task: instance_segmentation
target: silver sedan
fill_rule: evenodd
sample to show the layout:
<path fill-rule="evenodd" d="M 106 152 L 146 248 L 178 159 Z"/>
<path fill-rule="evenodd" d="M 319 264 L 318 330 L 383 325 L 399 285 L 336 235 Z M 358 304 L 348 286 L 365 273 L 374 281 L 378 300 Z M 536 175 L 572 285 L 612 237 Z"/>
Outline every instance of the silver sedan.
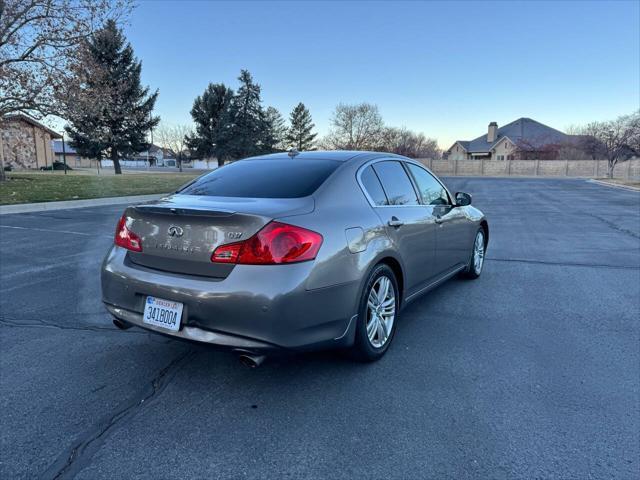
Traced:
<path fill-rule="evenodd" d="M 333 151 L 276 154 L 237 161 L 200 177 L 174 194 L 152 203 L 127 208 L 117 226 L 114 244 L 107 254 L 102 267 L 102 298 L 116 325 L 122 329 L 136 326 L 174 337 L 226 347 L 236 352 L 247 365 L 258 366 L 266 356 L 280 351 L 325 348 L 350 348 L 356 358 L 370 362 L 383 356 L 392 342 L 402 307 L 457 273 L 473 279 L 481 275 L 489 235 L 488 224 L 482 212 L 471 206 L 471 196 L 461 192 L 452 195 L 441 181 L 420 163 L 404 157 L 384 153 Z"/>

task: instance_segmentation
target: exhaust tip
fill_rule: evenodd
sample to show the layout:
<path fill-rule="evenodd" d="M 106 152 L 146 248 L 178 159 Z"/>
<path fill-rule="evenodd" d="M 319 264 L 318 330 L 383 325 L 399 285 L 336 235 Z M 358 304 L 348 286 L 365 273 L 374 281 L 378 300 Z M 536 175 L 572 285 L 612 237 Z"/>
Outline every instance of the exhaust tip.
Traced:
<path fill-rule="evenodd" d="M 126 323 L 116 318 L 113 319 L 113 323 L 118 329 L 125 330 L 126 330 L 132 327 L 132 325 Z"/>
<path fill-rule="evenodd" d="M 265 355 L 255 355 L 246 353 L 239 355 L 239 359 L 242 364 L 250 368 L 256 368 L 262 364 L 265 359 Z"/>

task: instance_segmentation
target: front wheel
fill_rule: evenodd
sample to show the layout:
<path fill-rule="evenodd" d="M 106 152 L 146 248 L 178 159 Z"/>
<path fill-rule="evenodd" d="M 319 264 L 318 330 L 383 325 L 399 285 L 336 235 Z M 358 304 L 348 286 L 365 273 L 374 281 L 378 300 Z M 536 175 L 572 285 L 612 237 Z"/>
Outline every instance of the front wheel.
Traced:
<path fill-rule="evenodd" d="M 483 228 L 479 228 L 476 235 L 469 263 L 464 271 L 464 276 L 471 279 L 477 279 L 481 274 L 484 263 L 485 251 L 485 236 Z"/>
<path fill-rule="evenodd" d="M 382 357 L 389 347 L 394 335 L 398 316 L 400 299 L 396 277 L 390 267 L 385 264 L 381 264 L 376 266 L 369 276 L 362 294 L 359 307 L 355 341 L 353 351 L 356 358 L 362 361 L 375 361 Z"/>

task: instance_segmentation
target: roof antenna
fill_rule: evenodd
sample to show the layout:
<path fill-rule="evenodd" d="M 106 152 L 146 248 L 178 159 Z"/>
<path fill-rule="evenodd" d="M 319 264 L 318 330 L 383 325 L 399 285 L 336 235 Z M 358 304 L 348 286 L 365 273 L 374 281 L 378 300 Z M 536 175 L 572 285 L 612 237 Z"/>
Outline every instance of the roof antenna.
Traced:
<path fill-rule="evenodd" d="M 299 155 L 300 152 L 294 148 L 290 148 L 288 152 L 288 156 L 291 158 L 293 158 L 298 155 Z"/>

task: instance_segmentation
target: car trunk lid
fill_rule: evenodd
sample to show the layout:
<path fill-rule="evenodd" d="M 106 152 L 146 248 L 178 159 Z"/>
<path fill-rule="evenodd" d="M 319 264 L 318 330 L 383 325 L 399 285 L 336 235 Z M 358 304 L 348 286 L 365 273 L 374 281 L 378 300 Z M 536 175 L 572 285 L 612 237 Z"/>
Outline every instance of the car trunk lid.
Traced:
<path fill-rule="evenodd" d="M 289 199 L 265 199 L 195 196 L 177 194 L 151 203 L 128 208 L 125 215 L 129 218 L 128 228 L 141 238 L 142 252 L 128 251 L 128 259 L 136 265 L 169 272 L 221 278 L 227 277 L 235 265 L 221 264 L 211 262 L 211 254 L 219 245 L 246 240 L 275 218 L 312 212 L 314 207 L 313 199 L 309 197 Z"/>

